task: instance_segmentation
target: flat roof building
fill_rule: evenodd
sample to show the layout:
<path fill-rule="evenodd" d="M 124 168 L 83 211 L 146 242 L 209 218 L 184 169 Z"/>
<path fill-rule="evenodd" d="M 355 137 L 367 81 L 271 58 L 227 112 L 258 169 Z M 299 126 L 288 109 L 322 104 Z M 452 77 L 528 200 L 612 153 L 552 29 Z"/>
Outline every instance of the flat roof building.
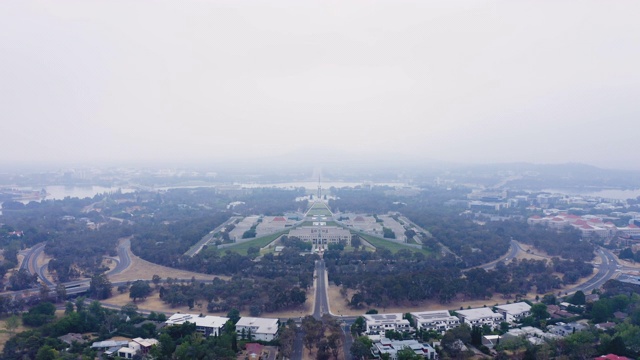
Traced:
<path fill-rule="evenodd" d="M 487 325 L 491 327 L 492 329 L 498 327 L 503 320 L 503 316 L 501 314 L 495 313 L 489 308 L 478 308 L 474 309 L 471 309 L 455 311 L 463 323 L 466 323 L 470 326 L 480 326 Z"/>
<path fill-rule="evenodd" d="M 134 338 L 130 343 L 129 341 L 128 347 L 133 349 L 139 352 L 143 355 L 145 355 L 148 353 L 152 346 L 156 345 L 160 342 L 156 339 L 151 338 L 147 339 L 141 338 L 137 337 L 139 338 Z"/>
<path fill-rule="evenodd" d="M 252 336 L 252 340 L 270 341 L 275 339 L 277 335 L 279 327 L 279 320 L 270 318 L 242 317 L 236 324 L 236 332 L 240 337 L 244 330 L 245 338 L 248 339 L 249 332 Z"/>
<path fill-rule="evenodd" d="M 436 311 L 412 312 L 411 314 L 416 324 L 416 328 L 420 330 L 431 330 L 443 333 L 450 329 L 460 325 L 460 320 L 458 317 L 450 315 L 449 311 L 445 310 L 438 310 Z"/>
<path fill-rule="evenodd" d="M 519 303 L 508 304 L 496 306 L 498 312 L 503 315 L 504 321 L 509 322 L 517 321 L 531 315 L 530 308 L 531 310 L 531 306 L 525 302 L 517 302 Z"/>
<path fill-rule="evenodd" d="M 408 332 L 412 330 L 411 326 L 408 320 L 403 318 L 402 313 L 395 313 L 391 314 L 369 314 L 363 315 L 366 323 L 366 335 L 384 335 L 386 331 L 390 330 L 402 332 Z"/>
<path fill-rule="evenodd" d="M 572 334 L 579 331 L 584 331 L 589 329 L 588 325 L 582 323 L 574 322 L 568 324 L 560 322 L 554 325 L 546 326 L 550 333 L 558 335 L 564 337 Z"/>
<path fill-rule="evenodd" d="M 392 340 L 385 338 L 381 338 L 380 341 L 374 343 L 372 349 L 372 354 L 378 358 L 380 358 L 382 354 L 389 354 L 391 360 L 397 360 L 398 358 L 397 352 L 405 348 L 411 349 L 414 353 L 423 357 L 426 359 L 436 359 L 436 352 L 434 348 L 427 344 L 423 344 L 415 340 Z"/>
<path fill-rule="evenodd" d="M 181 325 L 187 322 L 191 323 L 195 323 L 197 331 L 207 336 L 218 336 L 229 318 L 216 316 L 201 316 L 193 314 L 182 314 L 178 313 L 171 316 L 165 323 L 168 325 Z"/>
<path fill-rule="evenodd" d="M 137 352 L 136 350 L 131 348 L 125 347 L 121 348 L 117 351 L 117 356 L 124 359 L 133 359 L 133 356 L 135 356 Z"/>

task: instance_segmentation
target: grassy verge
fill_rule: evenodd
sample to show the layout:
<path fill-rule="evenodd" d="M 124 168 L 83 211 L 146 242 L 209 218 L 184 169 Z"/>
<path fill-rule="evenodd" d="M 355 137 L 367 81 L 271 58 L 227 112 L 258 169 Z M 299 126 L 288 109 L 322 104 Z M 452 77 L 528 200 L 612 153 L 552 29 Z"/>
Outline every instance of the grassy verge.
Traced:
<path fill-rule="evenodd" d="M 307 214 L 307 216 L 321 216 L 330 217 L 331 215 L 330 213 L 325 210 L 315 209 L 311 209 Z"/>
<path fill-rule="evenodd" d="M 355 251 L 355 248 L 351 246 L 345 246 L 344 250 L 342 251 L 347 252 L 351 252 Z M 364 246 L 364 247 L 359 248 L 362 250 L 363 248 L 366 251 L 375 251 L 375 250 L 369 247 Z"/>
<path fill-rule="evenodd" d="M 231 251 L 236 252 L 242 255 L 247 255 L 247 249 L 250 247 L 254 247 L 261 248 L 265 246 L 273 241 L 280 236 L 289 232 L 289 229 L 280 232 L 258 238 L 235 245 L 220 249 L 222 251 L 230 250 Z"/>
<path fill-rule="evenodd" d="M 314 221 L 305 221 L 299 226 L 313 226 Z M 334 221 L 326 221 L 326 226 L 338 226 L 338 223 Z"/>
<path fill-rule="evenodd" d="M 319 203 L 314 203 L 307 213 L 307 216 L 331 216 L 331 213 L 329 209 L 326 205 L 327 204 Z"/>
<path fill-rule="evenodd" d="M 429 251 L 423 249 L 419 249 L 412 247 L 406 246 L 400 243 L 385 240 L 377 237 L 362 233 L 358 232 L 357 234 L 361 237 L 366 241 L 377 248 L 384 248 L 390 250 L 393 254 L 401 250 L 406 249 L 411 251 L 420 252 L 424 253 L 426 255 L 430 255 Z"/>

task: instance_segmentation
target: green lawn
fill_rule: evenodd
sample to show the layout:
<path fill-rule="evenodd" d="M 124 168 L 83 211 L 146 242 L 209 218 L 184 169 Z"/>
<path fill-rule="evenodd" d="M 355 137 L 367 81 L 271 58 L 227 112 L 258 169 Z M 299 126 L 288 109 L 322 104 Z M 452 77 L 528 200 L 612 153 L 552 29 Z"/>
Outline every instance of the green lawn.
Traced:
<path fill-rule="evenodd" d="M 307 216 L 330 216 L 332 215 L 330 210 L 325 203 L 314 203 L 311 207 L 307 214 Z"/>
<path fill-rule="evenodd" d="M 232 246 L 227 247 L 219 250 L 225 252 L 223 251 L 229 250 L 238 253 L 242 255 L 247 255 L 247 249 L 250 247 L 256 247 L 261 248 L 265 246 L 273 241 L 280 236 L 289 232 L 289 229 L 274 233 L 275 234 L 268 235 L 248 241 Z"/>
<path fill-rule="evenodd" d="M 412 251 L 421 252 L 426 255 L 430 255 L 429 251 L 423 249 L 419 249 L 407 246 L 400 243 L 389 241 L 370 235 L 359 232 L 355 232 L 366 241 L 377 248 L 385 248 L 389 250 L 394 254 L 400 250 L 407 249 Z"/>
<path fill-rule="evenodd" d="M 304 221 L 304 222 L 299 225 L 301 226 L 313 226 L 314 221 Z M 326 226 L 338 226 L 338 223 L 334 221 L 326 221 Z"/>

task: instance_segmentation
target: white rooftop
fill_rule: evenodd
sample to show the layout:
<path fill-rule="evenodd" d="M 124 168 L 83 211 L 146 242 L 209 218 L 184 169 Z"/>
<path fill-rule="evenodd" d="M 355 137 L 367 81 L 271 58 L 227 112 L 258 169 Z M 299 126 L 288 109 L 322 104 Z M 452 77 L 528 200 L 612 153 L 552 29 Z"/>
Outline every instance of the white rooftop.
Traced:
<path fill-rule="evenodd" d="M 417 320 L 426 321 L 430 321 L 445 320 L 451 318 L 458 319 L 450 314 L 448 310 L 436 310 L 434 311 L 412 312 L 411 315 Z"/>
<path fill-rule="evenodd" d="M 399 351 L 405 348 L 409 348 L 415 352 L 413 353 L 419 354 L 424 356 L 428 353 L 435 353 L 435 351 L 430 345 L 421 343 L 416 340 L 392 340 L 385 338 L 381 338 L 380 341 L 373 343 L 380 353 L 388 353 L 394 355 Z"/>
<path fill-rule="evenodd" d="M 241 317 L 239 321 L 236 324 L 236 326 L 256 327 L 259 329 L 254 333 L 269 334 L 276 334 L 278 330 L 278 319 L 270 318 Z"/>
<path fill-rule="evenodd" d="M 132 342 L 135 342 L 139 344 L 144 347 L 150 347 L 154 345 L 158 344 L 158 340 L 156 339 L 151 338 L 147 339 L 139 338 L 140 337 L 132 339 Z"/>
<path fill-rule="evenodd" d="M 363 315 L 363 316 L 367 322 L 379 323 L 383 324 L 384 323 L 396 323 L 404 321 L 409 322 L 405 319 L 403 319 L 403 313 L 394 313 L 390 314 L 367 314 Z"/>
<path fill-rule="evenodd" d="M 128 341 L 124 340 L 120 341 L 110 340 L 107 340 L 99 342 L 94 342 L 91 347 L 94 348 L 106 348 L 126 346 L 128 345 Z"/>
<path fill-rule="evenodd" d="M 118 353 L 125 353 L 132 354 L 132 355 L 136 354 L 136 350 L 131 348 L 125 347 L 123 347 L 118 350 Z"/>
<path fill-rule="evenodd" d="M 502 315 L 495 313 L 489 308 L 483 308 L 477 308 L 473 309 L 461 310 L 456 311 L 458 315 L 462 316 L 470 321 L 485 318 L 493 318 L 502 317 Z"/>
<path fill-rule="evenodd" d="M 497 309 L 503 311 L 507 312 L 508 314 L 515 315 L 530 311 L 531 307 L 530 305 L 525 302 L 517 302 L 519 303 L 508 304 L 496 306 Z"/>
<path fill-rule="evenodd" d="M 182 314 L 178 313 L 171 316 L 166 322 L 167 325 L 178 325 L 183 324 L 186 322 L 195 323 L 197 327 L 220 328 L 230 319 L 229 318 L 216 316 L 201 316 L 193 314 Z"/>

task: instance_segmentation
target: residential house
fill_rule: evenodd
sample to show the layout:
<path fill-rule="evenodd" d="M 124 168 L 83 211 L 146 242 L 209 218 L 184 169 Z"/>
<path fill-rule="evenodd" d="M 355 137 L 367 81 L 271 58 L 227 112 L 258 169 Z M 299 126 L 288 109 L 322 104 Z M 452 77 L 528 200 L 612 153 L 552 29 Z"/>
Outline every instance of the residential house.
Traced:
<path fill-rule="evenodd" d="M 620 356 L 613 354 L 608 354 L 606 355 L 601 355 L 600 357 L 594 358 L 594 360 L 598 360 L 602 359 L 609 360 L 631 360 L 633 359 L 624 356 Z"/>
<path fill-rule="evenodd" d="M 506 341 L 515 338 L 523 338 L 530 342 L 530 343 L 534 345 L 538 345 L 543 343 L 545 339 L 555 339 L 560 337 L 559 335 L 551 333 L 546 333 L 540 329 L 530 326 L 526 326 L 521 328 L 511 329 L 501 337 Z"/>
<path fill-rule="evenodd" d="M 140 353 L 140 354 L 145 355 L 148 353 L 152 346 L 159 344 L 158 340 L 152 338 L 148 339 L 138 338 L 134 338 L 130 343 L 129 341 L 128 347 L 133 349 Z"/>
<path fill-rule="evenodd" d="M 119 358 L 128 359 L 133 359 L 133 356 L 136 355 L 137 351 L 134 349 L 127 347 L 121 347 L 116 353 Z"/>
<path fill-rule="evenodd" d="M 498 335 L 483 335 L 482 340 L 482 345 L 486 346 L 487 348 L 492 349 L 498 344 L 500 340 L 500 336 Z"/>
<path fill-rule="evenodd" d="M 389 354 L 391 360 L 397 360 L 398 358 L 397 352 L 405 348 L 411 349 L 414 353 L 423 357 L 426 359 L 436 359 L 436 352 L 434 348 L 427 344 L 421 343 L 415 340 L 404 340 L 400 341 L 396 340 L 391 340 L 386 338 L 382 338 L 373 344 L 371 351 L 374 356 L 378 358 L 383 354 Z"/>
<path fill-rule="evenodd" d="M 566 324 L 561 322 L 554 325 L 549 325 L 547 328 L 550 333 L 562 336 L 563 337 L 573 334 L 574 332 L 588 330 L 588 325 L 582 323 L 574 322 Z"/>

